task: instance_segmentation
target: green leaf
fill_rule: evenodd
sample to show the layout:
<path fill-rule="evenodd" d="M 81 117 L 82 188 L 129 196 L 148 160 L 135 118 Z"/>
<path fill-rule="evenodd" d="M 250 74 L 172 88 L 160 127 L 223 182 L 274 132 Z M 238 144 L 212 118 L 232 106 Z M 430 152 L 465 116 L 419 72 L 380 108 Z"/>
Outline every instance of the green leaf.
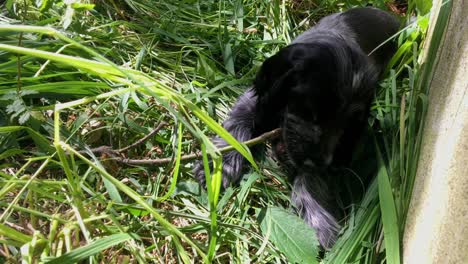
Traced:
<path fill-rule="evenodd" d="M 380 165 L 377 177 L 378 183 L 378 188 L 380 208 L 382 216 L 382 220 L 383 226 L 386 254 L 386 263 L 391 264 L 400 264 L 400 249 L 399 230 L 398 219 L 393 195 L 389 177 L 386 166 L 384 164 L 382 159 L 382 155 L 378 147 L 377 148 L 378 157 Z"/>
<path fill-rule="evenodd" d="M 202 192 L 199 183 L 196 182 L 192 180 L 190 180 L 186 181 L 178 182 L 174 191 L 174 193 L 172 193 L 172 197 L 176 197 L 178 195 L 197 196 Z"/>
<path fill-rule="evenodd" d="M 278 248 L 287 258 L 288 262 L 293 263 L 305 263 L 310 264 L 317 263 L 318 247 L 319 244 L 314 230 L 310 227 L 298 216 L 278 207 L 273 207 L 262 210 L 263 218 L 261 221 L 261 228 L 263 235 L 275 244 Z"/>
<path fill-rule="evenodd" d="M 179 123 L 178 126 L 177 147 L 177 151 L 175 164 L 173 170 L 172 179 L 171 184 L 168 191 L 167 192 L 164 196 L 158 198 L 158 201 L 163 201 L 170 197 L 173 194 L 176 187 L 179 174 L 182 152 L 182 139 L 183 135 L 182 134 L 183 128 L 182 123 Z"/>
<path fill-rule="evenodd" d="M 13 133 L 22 130 L 26 130 L 26 131 L 29 135 L 36 145 L 41 151 L 48 152 L 52 151 L 52 147 L 50 142 L 42 135 L 34 130 L 28 127 L 22 126 L 8 126 L 6 127 L 0 127 L 0 134 L 5 133 Z"/>
<path fill-rule="evenodd" d="M 234 57 L 230 43 L 226 43 L 224 49 L 223 57 L 226 70 L 231 74 L 233 75 L 235 74 L 234 63 Z"/>
<path fill-rule="evenodd" d="M 47 11 L 52 7 L 53 3 L 53 1 L 51 0 L 42 0 L 40 6 L 40 12 L 43 13 Z"/>
<path fill-rule="evenodd" d="M 50 82 L 38 84 L 23 86 L 22 89 L 21 96 L 27 96 L 31 97 L 40 98 L 50 94 L 51 95 L 59 96 L 60 95 L 66 95 L 75 97 L 95 95 L 105 91 L 111 90 L 108 84 L 102 82 L 82 81 L 61 81 L 59 82 Z M 12 99 L 12 94 L 17 97 L 16 92 L 16 87 L 13 87 L 0 90 L 0 95 L 5 95 L 1 98 L 6 99 Z"/>
<path fill-rule="evenodd" d="M 72 3 L 71 6 L 73 9 L 78 10 L 93 10 L 95 6 L 94 4 L 75 3 Z"/>
<path fill-rule="evenodd" d="M 0 224 L 0 235 L 13 240 L 16 241 L 23 243 L 27 243 L 31 241 L 32 237 L 24 234 L 12 228 L 2 224 Z"/>
<path fill-rule="evenodd" d="M 126 233 L 121 233 L 119 234 L 115 234 L 107 237 L 101 238 L 87 245 L 73 250 L 59 257 L 51 259 L 47 259 L 44 263 L 52 264 L 73 263 L 79 262 L 79 261 L 94 255 L 108 248 L 121 243 L 130 239 L 132 239 L 132 236 Z"/>
<path fill-rule="evenodd" d="M 25 153 L 26 151 L 21 149 L 15 148 L 11 148 L 13 149 L 8 149 L 1 153 L 0 154 L 0 160 L 6 159 L 6 158 L 21 154 Z"/>
<path fill-rule="evenodd" d="M 5 4 L 5 6 L 9 12 L 13 12 L 12 9 L 13 11 L 13 6 L 15 2 L 15 0 L 8 0 Z"/>
<path fill-rule="evenodd" d="M 130 214 L 133 216 L 138 217 L 143 217 L 149 214 L 151 212 L 147 212 L 149 211 L 143 209 L 137 208 L 130 206 L 121 206 L 123 207 L 118 207 L 120 211 L 121 210 L 125 210 Z"/>
<path fill-rule="evenodd" d="M 430 10 L 432 6 L 432 1 L 430 0 L 415 0 L 416 8 L 420 16 L 427 14 Z"/>
<path fill-rule="evenodd" d="M 116 186 L 110 181 L 104 177 L 102 178 L 103 182 L 107 191 L 109 195 L 112 200 L 118 203 L 122 203 L 122 199 Z"/>

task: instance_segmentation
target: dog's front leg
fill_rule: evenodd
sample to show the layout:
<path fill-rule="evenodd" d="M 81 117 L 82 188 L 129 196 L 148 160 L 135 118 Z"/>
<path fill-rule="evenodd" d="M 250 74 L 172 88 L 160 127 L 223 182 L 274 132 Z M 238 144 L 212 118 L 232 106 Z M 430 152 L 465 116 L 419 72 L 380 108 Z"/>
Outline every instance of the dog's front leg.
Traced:
<path fill-rule="evenodd" d="M 239 97 L 236 103 L 233 107 L 228 117 L 223 124 L 223 127 L 235 138 L 240 142 L 248 140 L 252 138 L 253 134 L 256 104 L 257 104 L 257 97 L 252 88 L 251 88 Z M 238 151 L 231 151 L 223 154 L 223 187 L 226 188 L 231 184 L 236 184 L 240 181 L 243 171 L 245 162 L 244 158 Z M 203 167 L 203 162 L 199 161 L 194 168 L 194 176 L 201 184 L 205 185 L 205 175 Z M 213 138 L 213 143 L 219 148 L 225 147 L 230 145 L 218 136 Z"/>
<path fill-rule="evenodd" d="M 291 199 L 301 217 L 305 220 L 305 222 L 315 230 L 319 241 L 322 247 L 328 249 L 335 243 L 340 226 L 333 215 L 326 209 L 330 200 L 330 194 L 326 182 L 318 175 L 314 175 L 312 172 L 299 172 L 293 181 L 293 187 Z"/>

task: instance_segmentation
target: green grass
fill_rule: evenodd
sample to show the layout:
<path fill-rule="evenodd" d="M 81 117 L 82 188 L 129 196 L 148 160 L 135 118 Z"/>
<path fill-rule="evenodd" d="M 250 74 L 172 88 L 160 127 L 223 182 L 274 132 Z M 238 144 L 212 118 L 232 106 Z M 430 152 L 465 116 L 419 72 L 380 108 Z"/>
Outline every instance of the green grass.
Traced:
<path fill-rule="evenodd" d="M 316 2 L 252 0 L 240 1 L 100 1 L 94 6 L 84 1 L 68 6 L 62 1 L 44 1 L 37 7 L 35 1 L 7 0 L 0 9 L 0 65 L 0 244 L 0 262 L 17 263 L 23 260 L 29 263 L 72 263 L 80 260 L 92 263 L 192 263 L 208 262 L 223 263 L 285 263 L 289 260 L 313 262 L 318 254 L 313 233 L 308 229 L 302 230 L 301 221 L 293 214 L 289 199 L 289 186 L 274 161 L 268 158 L 263 162 L 255 163 L 246 147 L 233 139 L 220 125 L 234 100 L 250 85 L 259 65 L 320 17 L 358 5 L 367 5 L 366 1 L 320 1 Z M 401 240 L 416 170 L 426 103 L 420 56 L 428 21 L 426 1 L 409 2 L 409 13 L 419 14 L 418 19 L 397 36 L 399 48 L 373 105 L 369 126 L 374 132 L 370 144 L 377 152 L 378 173 L 360 203 L 353 205 L 346 219 L 340 240 L 321 260 L 325 263 L 399 263 L 401 255 Z M 256 168 L 236 187 L 221 192 L 220 155 L 208 139 L 213 134 L 220 135 L 246 156 Z M 214 159 L 216 171 L 207 177 L 207 191 L 191 179 L 192 161 L 182 161 L 180 156 L 202 150 L 202 159 Z M 115 150 L 131 145 L 150 133 L 161 122 L 166 123 L 157 133 L 140 144 L 118 153 L 92 152 L 92 148 L 108 146 Z M 137 160 L 171 158 L 166 165 L 141 165 L 118 161 L 112 157 Z M 294 232 L 311 233 L 307 238 L 292 244 Z M 291 232 L 284 232 L 286 226 L 298 226 Z M 374 5 L 385 8 L 385 2 L 375 1 Z"/>

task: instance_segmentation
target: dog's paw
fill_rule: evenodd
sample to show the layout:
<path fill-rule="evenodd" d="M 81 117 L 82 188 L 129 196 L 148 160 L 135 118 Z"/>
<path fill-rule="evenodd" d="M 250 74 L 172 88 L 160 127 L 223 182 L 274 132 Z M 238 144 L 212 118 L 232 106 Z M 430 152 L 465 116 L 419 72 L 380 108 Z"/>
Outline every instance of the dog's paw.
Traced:
<path fill-rule="evenodd" d="M 201 161 L 197 161 L 193 169 L 193 176 L 203 188 L 204 187 L 206 186 L 206 179 L 203 162 Z"/>
<path fill-rule="evenodd" d="M 321 246 L 326 249 L 330 249 L 336 241 L 340 228 L 340 227 L 334 216 L 323 206 L 328 203 L 326 202 L 329 195 L 328 189 L 324 181 L 317 175 L 309 173 L 301 173 L 294 179 L 293 190 L 291 200 L 298 212 L 305 222 L 315 230 L 317 237 Z"/>
<path fill-rule="evenodd" d="M 229 187 L 230 185 L 234 185 L 238 184 L 241 178 L 243 169 L 243 157 L 238 153 L 233 151 L 228 153 L 223 156 L 222 171 L 222 187 L 225 189 Z M 194 177 L 202 186 L 206 186 L 206 177 L 204 169 L 203 162 L 198 160 L 195 165 L 193 172 Z M 210 173 L 213 173 L 212 163 L 210 160 L 209 165 Z"/>
<path fill-rule="evenodd" d="M 326 217 L 320 216 L 322 217 L 316 217 L 313 222 L 309 222 L 309 225 L 313 227 L 316 233 L 319 242 L 321 246 L 325 249 L 330 249 L 335 243 L 337 239 L 340 228 L 339 224 L 336 221 L 333 217 Z"/>

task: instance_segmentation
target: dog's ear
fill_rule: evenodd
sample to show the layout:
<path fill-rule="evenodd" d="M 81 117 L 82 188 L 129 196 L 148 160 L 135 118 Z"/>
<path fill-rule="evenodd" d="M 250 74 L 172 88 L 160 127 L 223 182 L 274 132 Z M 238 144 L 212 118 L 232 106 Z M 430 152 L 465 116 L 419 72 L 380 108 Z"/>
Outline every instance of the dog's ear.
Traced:
<path fill-rule="evenodd" d="M 282 95 L 283 89 L 286 87 L 292 87 L 294 80 L 294 73 L 297 72 L 303 63 L 305 58 L 310 56 L 313 49 L 308 44 L 293 44 L 282 49 L 276 54 L 265 61 L 261 67 L 257 75 L 254 83 L 256 92 L 260 97 L 266 94 L 280 96 Z"/>
<path fill-rule="evenodd" d="M 254 89 L 257 96 L 257 104 L 255 116 L 255 130 L 258 134 L 263 133 L 278 127 L 284 107 L 286 106 L 289 89 L 294 83 L 295 67 L 297 62 L 292 55 L 294 47 L 288 46 L 279 51 L 279 52 L 265 61 L 262 65 L 258 73 L 254 82 Z"/>
<path fill-rule="evenodd" d="M 288 55 L 291 49 L 287 47 L 279 51 L 278 53 L 264 61 L 259 71 L 256 76 L 254 83 L 256 93 L 261 97 L 267 93 L 277 93 L 272 90 L 280 89 L 281 83 L 277 83 L 286 77 L 284 75 L 288 73 L 294 66 L 293 61 L 291 61 Z"/>
<path fill-rule="evenodd" d="M 327 52 L 326 56 L 329 56 L 327 49 L 315 44 L 298 43 L 290 45 L 282 49 L 276 54 L 265 61 L 257 74 L 254 84 L 255 91 L 258 96 L 279 97 L 287 96 L 288 90 L 296 84 L 300 79 L 304 79 L 305 77 L 302 72 L 306 71 L 310 74 L 315 72 L 316 73 L 323 71 L 324 63 L 328 62 L 327 60 L 323 61 L 324 52 Z"/>

